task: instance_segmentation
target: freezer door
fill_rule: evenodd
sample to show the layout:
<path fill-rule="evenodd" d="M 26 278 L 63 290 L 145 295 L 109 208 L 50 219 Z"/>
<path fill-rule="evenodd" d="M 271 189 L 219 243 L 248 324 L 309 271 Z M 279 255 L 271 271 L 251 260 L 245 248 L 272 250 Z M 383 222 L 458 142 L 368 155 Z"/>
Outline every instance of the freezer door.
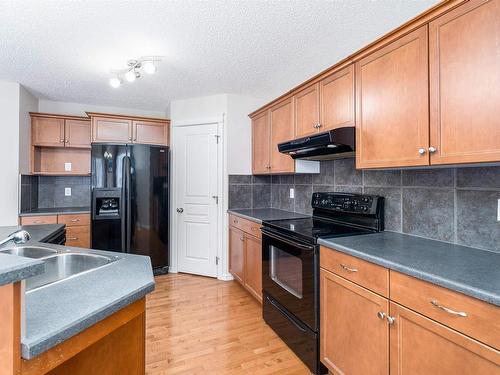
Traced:
<path fill-rule="evenodd" d="M 129 198 L 126 210 L 128 223 L 127 242 L 127 252 L 137 254 L 150 256 L 153 268 L 163 268 L 168 267 L 169 254 L 168 249 L 169 237 L 169 147 L 142 145 L 129 145 L 130 177 L 126 178 L 127 184 L 126 190 Z"/>

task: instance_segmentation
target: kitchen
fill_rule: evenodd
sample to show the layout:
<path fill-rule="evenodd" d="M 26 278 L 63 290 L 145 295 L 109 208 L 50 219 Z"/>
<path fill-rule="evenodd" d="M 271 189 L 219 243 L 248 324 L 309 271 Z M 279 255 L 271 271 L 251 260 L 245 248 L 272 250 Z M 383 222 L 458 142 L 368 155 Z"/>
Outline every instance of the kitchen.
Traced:
<path fill-rule="evenodd" d="M 0 77 L 1 107 L 5 122 L 1 146 L 3 182 L 0 192 L 0 293 L 1 297 L 0 374 L 145 374 L 311 374 L 431 374 L 500 374 L 500 127 L 497 120 L 500 84 L 500 0 L 378 2 L 295 2 L 292 10 L 283 2 L 146 3 L 140 35 L 122 40 L 103 19 L 111 11 L 98 4 L 75 3 L 59 8 L 32 3 L 23 16 L 30 21 L 19 25 L 21 2 L 0 18 L 6 30 L 2 54 L 13 63 Z M 82 45 L 79 61 L 57 55 L 65 33 L 47 41 L 47 53 L 25 38 L 15 39 L 12 30 L 49 35 L 52 28 L 62 30 L 77 9 L 83 18 L 67 33 Z M 175 57 L 158 40 L 181 41 L 199 56 L 181 68 L 182 48 Z M 110 23 L 126 24 L 137 16 L 129 3 L 114 1 L 120 9 Z M 294 49 L 278 40 L 257 37 L 287 31 L 296 39 Z M 116 42 L 115 57 L 98 39 Z M 152 22 L 170 11 L 168 25 Z M 250 52 L 255 60 L 250 70 L 244 63 Z M 263 17 L 240 22 L 253 11 Z M 201 21 L 188 28 L 185 19 Z M 278 13 L 284 17 L 277 23 L 270 22 Z M 25 64 L 31 57 L 38 65 Z"/>

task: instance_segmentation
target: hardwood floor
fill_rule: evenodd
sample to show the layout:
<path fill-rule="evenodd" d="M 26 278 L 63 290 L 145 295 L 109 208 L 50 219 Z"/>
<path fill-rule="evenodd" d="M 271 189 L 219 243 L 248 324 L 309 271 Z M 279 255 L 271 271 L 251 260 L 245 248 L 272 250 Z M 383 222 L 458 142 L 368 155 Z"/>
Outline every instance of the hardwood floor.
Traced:
<path fill-rule="evenodd" d="M 177 374 L 203 375 L 222 374 L 276 374 L 297 375 L 310 374 L 307 368 L 264 322 L 261 316 L 261 305 L 234 281 L 226 282 L 204 277 L 181 274 L 170 274 L 156 278 L 156 290 L 147 297 L 146 366 L 146 373 L 150 375 Z"/>

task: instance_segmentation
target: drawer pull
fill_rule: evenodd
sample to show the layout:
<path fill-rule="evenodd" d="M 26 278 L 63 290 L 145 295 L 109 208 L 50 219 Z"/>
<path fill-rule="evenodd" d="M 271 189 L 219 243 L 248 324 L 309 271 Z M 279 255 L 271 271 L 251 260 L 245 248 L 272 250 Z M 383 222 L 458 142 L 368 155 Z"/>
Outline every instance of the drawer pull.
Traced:
<path fill-rule="evenodd" d="M 252 231 L 256 231 L 258 229 L 255 227 L 251 227 L 251 228 Z"/>
<path fill-rule="evenodd" d="M 343 264 L 340 264 L 340 267 L 346 271 L 349 272 L 353 273 L 358 272 L 358 269 L 349 267 Z"/>
<path fill-rule="evenodd" d="M 46 222 L 44 221 L 35 220 L 34 223 L 37 224 L 43 224 Z"/>
<path fill-rule="evenodd" d="M 233 223 L 235 223 L 235 224 L 239 222 L 237 221 L 239 220 L 233 219 Z"/>
<path fill-rule="evenodd" d="M 71 222 L 78 222 L 81 220 L 79 219 L 71 219 Z"/>
<path fill-rule="evenodd" d="M 76 237 L 69 237 L 68 240 L 73 240 L 71 241 L 75 240 L 78 240 L 80 238 Z"/>
<path fill-rule="evenodd" d="M 467 313 L 458 311 L 455 311 L 451 309 L 441 305 L 435 300 L 431 300 L 430 303 L 434 306 L 450 314 L 457 316 L 463 317 L 467 317 L 468 315 Z"/>
<path fill-rule="evenodd" d="M 384 320 L 386 316 L 386 314 L 384 312 L 380 311 L 378 312 L 377 313 L 377 317 L 382 320 Z"/>

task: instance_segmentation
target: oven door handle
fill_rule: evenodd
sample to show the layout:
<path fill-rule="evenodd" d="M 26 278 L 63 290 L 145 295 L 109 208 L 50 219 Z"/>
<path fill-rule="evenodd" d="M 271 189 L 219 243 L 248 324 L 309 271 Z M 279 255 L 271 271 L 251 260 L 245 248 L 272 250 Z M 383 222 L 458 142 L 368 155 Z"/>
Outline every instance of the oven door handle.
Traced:
<path fill-rule="evenodd" d="M 299 243 L 286 239 L 280 236 L 274 234 L 264 229 L 262 229 L 262 234 L 263 234 L 272 238 L 283 242 L 288 244 L 289 245 L 305 250 L 314 250 L 314 246 L 310 245 L 303 245 Z"/>
<path fill-rule="evenodd" d="M 293 320 L 293 318 L 289 317 L 289 315 L 279 306 L 271 299 L 267 296 L 266 297 L 267 301 L 270 303 L 294 325 L 298 329 L 302 332 L 304 333 L 307 332 L 306 330 Z"/>

